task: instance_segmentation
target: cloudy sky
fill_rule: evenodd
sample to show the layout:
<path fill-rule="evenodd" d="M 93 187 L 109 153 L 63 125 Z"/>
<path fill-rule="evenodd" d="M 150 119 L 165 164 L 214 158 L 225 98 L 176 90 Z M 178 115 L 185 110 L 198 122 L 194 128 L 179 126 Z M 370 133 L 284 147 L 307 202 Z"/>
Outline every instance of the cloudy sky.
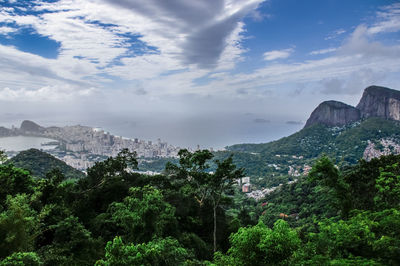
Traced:
<path fill-rule="evenodd" d="M 400 89 L 400 5 L 398 1 L 382 0 L 310 0 L 306 1 L 284 0 L 145 0 L 0 0 L 0 125 L 18 123 L 23 119 L 33 119 L 45 125 L 60 125 L 81 123 L 105 128 L 114 133 L 131 137 L 136 136 L 148 139 L 160 137 L 177 145 L 221 146 L 241 142 L 264 142 L 292 133 L 301 128 L 312 110 L 322 101 L 334 99 L 356 105 L 365 86 L 374 84 Z"/>

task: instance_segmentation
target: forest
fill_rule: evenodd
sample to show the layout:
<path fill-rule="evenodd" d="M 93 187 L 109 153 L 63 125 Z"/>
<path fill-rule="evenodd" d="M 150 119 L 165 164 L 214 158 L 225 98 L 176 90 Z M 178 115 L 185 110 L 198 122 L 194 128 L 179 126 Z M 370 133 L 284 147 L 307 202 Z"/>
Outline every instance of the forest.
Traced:
<path fill-rule="evenodd" d="M 308 176 L 302 176 L 293 184 L 285 185 L 257 202 L 240 192 L 237 180 L 244 176 L 244 169 L 235 167 L 231 156 L 221 160 L 215 159 L 209 150 L 192 151 L 180 150 L 178 163 L 167 163 L 162 174 L 153 176 L 137 173 L 138 162 L 134 153 L 123 149 L 117 156 L 98 163 L 88 170 L 86 177 L 66 178 L 58 168 L 48 172 L 44 178 L 36 178 L 28 171 L 7 163 L 1 152 L 0 177 L 0 265 L 400 265 L 400 155 L 390 155 L 368 161 L 360 160 L 357 164 L 338 168 L 329 157 L 323 156 L 316 160 Z"/>

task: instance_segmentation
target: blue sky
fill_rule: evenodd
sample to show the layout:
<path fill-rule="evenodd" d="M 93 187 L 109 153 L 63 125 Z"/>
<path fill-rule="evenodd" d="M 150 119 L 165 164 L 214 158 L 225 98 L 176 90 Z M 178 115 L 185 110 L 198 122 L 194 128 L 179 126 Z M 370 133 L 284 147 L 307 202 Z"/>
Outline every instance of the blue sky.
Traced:
<path fill-rule="evenodd" d="M 355 105 L 366 86 L 374 84 L 400 89 L 400 5 L 398 1 L 382 0 L 309 0 L 305 1 L 285 0 L 205 0 L 194 1 L 174 0 L 87 0 L 31 1 L 0 0 L 0 110 L 4 115 L 0 118 L 4 123 L 20 119 L 21 115 L 47 123 L 89 123 L 103 126 L 100 117 L 119 117 L 130 113 L 138 134 L 146 136 L 169 125 L 172 136 L 174 130 L 184 128 L 188 121 L 201 123 L 212 132 L 207 138 L 227 135 L 231 132 L 257 131 L 262 120 L 265 127 L 252 138 L 238 136 L 229 141 L 266 141 L 298 130 L 318 103 L 324 100 L 336 99 Z M 286 130 L 273 131 L 280 122 Z M 213 124 L 206 124 L 210 116 L 215 118 Z M 287 124 L 287 120 L 300 122 Z M 189 129 L 188 136 L 195 133 Z"/>

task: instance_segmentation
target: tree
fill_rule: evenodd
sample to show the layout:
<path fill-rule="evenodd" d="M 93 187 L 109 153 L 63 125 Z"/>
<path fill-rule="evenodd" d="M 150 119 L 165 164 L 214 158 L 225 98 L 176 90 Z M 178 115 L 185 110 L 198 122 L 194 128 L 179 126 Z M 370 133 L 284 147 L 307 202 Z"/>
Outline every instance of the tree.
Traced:
<path fill-rule="evenodd" d="M 136 173 L 132 173 L 132 169 L 137 169 L 136 153 L 124 149 L 115 157 L 111 157 L 104 161 L 98 162 L 92 167 L 88 169 L 87 177 L 79 180 L 78 183 L 78 187 L 80 191 L 76 194 L 78 201 L 75 207 L 76 214 L 85 225 L 89 225 L 89 220 L 101 213 L 107 211 L 107 209 L 112 202 L 121 202 L 128 194 L 130 187 L 134 186 L 137 178 L 140 174 Z"/>
<path fill-rule="evenodd" d="M 206 150 L 200 150 L 193 153 L 190 152 L 186 149 L 181 149 L 178 153 L 180 166 L 179 167 L 169 162 L 166 166 L 166 172 L 171 176 L 176 179 L 182 180 L 189 183 L 193 188 L 195 192 L 194 196 L 200 206 L 203 206 L 204 202 L 208 197 L 209 191 L 207 184 L 210 174 L 206 170 L 210 168 L 208 161 L 212 159 L 213 155 L 210 151 Z"/>
<path fill-rule="evenodd" d="M 124 199 L 122 203 L 116 202 L 110 205 L 109 211 L 113 221 L 123 230 L 119 233 L 122 233 L 125 240 L 130 242 L 137 243 L 146 242 L 155 237 L 162 237 L 176 234 L 177 228 L 177 222 L 174 216 L 175 208 L 165 201 L 161 192 L 161 191 L 149 186 L 146 186 L 142 188 L 135 187 L 130 189 L 130 195 Z"/>
<path fill-rule="evenodd" d="M 4 200 L 6 199 L 7 195 L 12 195 L 14 196 L 19 193 L 21 194 L 24 193 L 29 194 L 33 193 L 34 180 L 31 176 L 28 171 L 18 168 L 17 168 L 10 164 L 0 164 L 0 204 L 3 204 Z"/>
<path fill-rule="evenodd" d="M 77 218 L 71 215 L 59 221 L 55 224 L 46 226 L 48 227 L 40 233 L 49 233 L 49 237 L 50 243 L 40 247 L 39 252 L 41 254 L 46 265 L 92 265 L 94 263 L 101 253 L 101 241 L 93 238 L 91 232 L 89 231 L 81 224 Z"/>
<path fill-rule="evenodd" d="M 342 211 L 342 216 L 347 217 L 348 213 L 350 210 L 350 204 L 348 192 L 348 185 L 343 179 L 339 170 L 338 169 L 327 156 L 324 155 L 319 159 L 317 161 L 310 172 L 308 177 L 310 182 L 315 182 L 321 186 L 327 188 L 327 192 L 333 195 L 334 200 L 333 205 Z"/>
<path fill-rule="evenodd" d="M 111 157 L 102 162 L 98 162 L 92 167 L 88 169 L 88 174 L 87 179 L 89 187 L 93 187 L 100 186 L 105 183 L 108 179 L 117 177 L 118 176 L 126 176 L 129 172 L 130 168 L 131 170 L 137 169 L 138 163 L 135 152 L 131 152 L 127 149 L 123 149 L 116 157 Z"/>
<path fill-rule="evenodd" d="M 381 172 L 392 172 L 395 174 L 397 172 L 386 168 L 398 163 L 400 159 L 400 155 L 389 155 L 387 156 L 382 156 L 379 158 L 374 158 L 370 161 L 360 160 L 358 164 L 348 168 L 343 171 L 343 179 L 348 184 L 352 208 L 366 210 L 375 210 L 377 202 L 375 198 L 378 195 L 384 191 L 378 191 L 377 182 L 379 179 L 381 184 L 378 186 L 382 186 L 385 179 Z"/>
<path fill-rule="evenodd" d="M 207 150 L 200 150 L 192 153 L 185 149 L 179 151 L 178 155 L 180 156 L 180 167 L 169 163 L 166 168 L 167 173 L 171 174 L 179 178 L 184 179 L 192 186 L 194 195 L 200 206 L 203 206 L 205 200 L 210 200 L 213 210 L 213 246 L 214 252 L 216 252 L 217 246 L 217 210 L 220 206 L 224 198 L 227 193 L 233 192 L 232 187 L 236 180 L 244 176 L 242 167 L 238 170 L 232 161 L 232 155 L 223 161 L 216 160 L 215 162 L 217 166 L 214 173 L 206 171 L 210 168 L 208 161 L 213 158 L 213 154 Z"/>
<path fill-rule="evenodd" d="M 37 230 L 38 224 L 37 214 L 30 208 L 29 204 L 30 198 L 24 194 L 20 194 L 13 197 L 8 195 L 6 202 L 6 209 L 0 213 L 0 259 L 15 252 L 25 252 L 33 250 L 34 236 Z"/>
<path fill-rule="evenodd" d="M 137 244 L 131 244 L 125 245 L 120 237 L 116 237 L 113 241 L 108 242 L 106 248 L 105 260 L 101 260 L 97 261 L 96 265 L 113 266 L 144 265 L 148 266 L 155 265 L 162 265 L 169 266 L 182 265 L 189 256 L 187 251 L 182 247 L 176 239 L 170 237 L 163 239 L 155 239 L 147 243 Z"/>
<path fill-rule="evenodd" d="M 296 231 L 289 227 L 288 223 L 282 220 L 279 220 L 275 222 L 273 229 L 271 229 L 261 222 L 254 226 L 245 228 L 240 228 L 238 232 L 230 236 L 231 247 L 228 251 L 228 258 L 224 257 L 217 253 L 217 264 L 219 265 L 218 261 L 230 262 L 228 265 L 236 264 L 249 266 L 266 265 L 277 265 L 281 264 L 286 265 L 290 262 L 291 257 L 300 245 L 300 240 Z"/>
<path fill-rule="evenodd" d="M 328 219 L 318 223 L 319 227 L 317 233 L 310 233 L 308 237 L 309 242 L 303 246 L 312 248 L 303 248 L 302 250 L 309 252 L 308 257 L 296 263 L 300 265 L 323 265 L 331 261 L 335 261 L 335 265 L 399 265 L 400 261 L 400 211 L 395 209 L 387 209 L 379 212 L 363 211 L 359 211 L 355 210 L 351 213 L 353 216 L 347 220 Z M 321 259 L 326 263 L 316 262 Z"/>
<path fill-rule="evenodd" d="M 32 252 L 16 252 L 5 258 L 4 260 L 0 261 L 0 266 L 20 266 L 24 265 L 37 266 L 43 265 L 39 257 L 36 253 Z"/>
<path fill-rule="evenodd" d="M 374 199 L 376 205 L 382 208 L 390 208 L 394 207 L 395 208 L 400 206 L 400 167 L 399 163 L 394 163 L 396 164 L 388 165 L 384 168 L 380 168 L 380 174 L 376 181 L 376 185 L 377 193 Z"/>
<path fill-rule="evenodd" d="M 213 242 L 214 252 L 216 252 L 216 245 L 217 223 L 217 211 L 226 192 L 227 193 L 232 193 L 232 187 L 235 181 L 243 177 L 243 169 L 236 169 L 236 166 L 232 162 L 232 156 L 221 162 L 216 160 L 217 168 L 214 174 L 211 174 L 207 184 L 206 185 L 209 190 L 209 197 L 211 200 L 213 208 L 213 218 L 214 222 L 213 235 Z"/>

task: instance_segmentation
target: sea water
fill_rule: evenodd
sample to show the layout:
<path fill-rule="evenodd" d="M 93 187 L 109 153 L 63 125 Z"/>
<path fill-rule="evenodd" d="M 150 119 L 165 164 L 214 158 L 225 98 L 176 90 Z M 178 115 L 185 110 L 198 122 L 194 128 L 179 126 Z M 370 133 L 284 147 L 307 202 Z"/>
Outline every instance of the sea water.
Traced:
<path fill-rule="evenodd" d="M 44 150 L 49 150 L 53 149 L 58 146 L 56 145 L 42 145 L 51 142 L 56 142 L 56 140 L 41 137 L 21 136 L 13 136 L 9 137 L 0 137 L 0 150 L 10 151 L 14 151 L 16 152 L 26 150 L 32 148 L 34 148 Z"/>

